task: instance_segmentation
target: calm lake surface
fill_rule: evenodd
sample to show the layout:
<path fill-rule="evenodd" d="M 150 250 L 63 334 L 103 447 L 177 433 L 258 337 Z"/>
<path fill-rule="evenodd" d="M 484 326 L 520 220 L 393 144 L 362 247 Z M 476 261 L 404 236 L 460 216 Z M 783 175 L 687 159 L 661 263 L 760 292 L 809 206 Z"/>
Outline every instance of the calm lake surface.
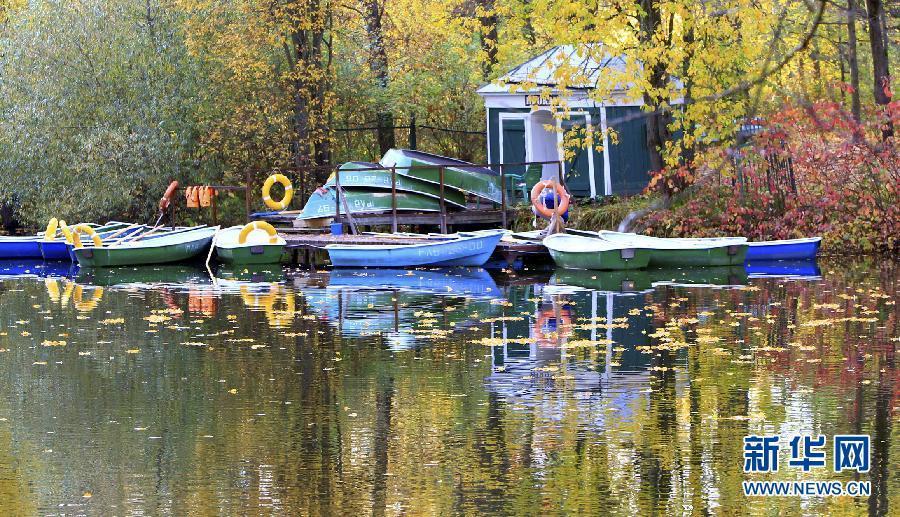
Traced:
<path fill-rule="evenodd" d="M 349 270 L 319 273 L 255 270 L 219 271 L 214 283 L 202 268 L 182 266 L 73 272 L 63 265 L 0 263 L 0 514 L 65 514 L 501 514 L 721 515 L 897 515 L 900 507 L 900 467 L 898 349 L 900 269 L 896 263 L 838 260 L 776 268 L 638 272 Z M 872 436 L 871 471 L 864 474 L 831 471 L 831 463 L 806 473 L 787 466 L 787 441 L 782 442 L 782 468 L 774 474 L 744 474 L 743 438 L 748 435 L 834 435 L 844 433 Z M 871 497 L 746 498 L 742 493 L 742 480 L 871 480 Z"/>

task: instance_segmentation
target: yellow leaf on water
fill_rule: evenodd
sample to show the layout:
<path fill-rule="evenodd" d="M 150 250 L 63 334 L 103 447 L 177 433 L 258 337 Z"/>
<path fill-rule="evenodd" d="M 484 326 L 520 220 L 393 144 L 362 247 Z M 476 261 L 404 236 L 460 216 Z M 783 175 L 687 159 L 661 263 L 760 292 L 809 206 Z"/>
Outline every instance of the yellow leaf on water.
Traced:
<path fill-rule="evenodd" d="M 238 390 L 234 388 L 231 389 L 227 391 L 231 394 L 237 394 Z"/>
<path fill-rule="evenodd" d="M 136 354 L 140 353 L 140 350 L 138 349 L 130 349 L 126 350 L 126 353 L 131 354 Z"/>

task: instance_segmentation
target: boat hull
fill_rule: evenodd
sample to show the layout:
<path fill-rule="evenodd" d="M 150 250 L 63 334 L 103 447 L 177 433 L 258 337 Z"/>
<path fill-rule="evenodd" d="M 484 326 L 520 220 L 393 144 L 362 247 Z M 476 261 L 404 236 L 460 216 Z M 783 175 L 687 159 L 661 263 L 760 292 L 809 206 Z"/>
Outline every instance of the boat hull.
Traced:
<path fill-rule="evenodd" d="M 92 247 L 78 248 L 73 250 L 81 267 L 103 267 L 171 263 L 185 261 L 195 257 L 207 250 L 211 243 L 214 232 L 197 232 L 197 235 L 180 235 L 178 240 L 167 242 L 160 242 L 155 245 L 131 245 L 131 243 L 106 247 Z"/>
<path fill-rule="evenodd" d="M 654 249 L 650 251 L 650 267 L 685 267 L 708 266 L 732 266 L 741 265 L 745 262 L 748 246 L 743 243 L 734 245 L 695 249 L 674 250 L 670 249 L 662 250 Z"/>
<path fill-rule="evenodd" d="M 381 164 L 365 162 L 348 162 L 341 166 L 340 173 L 340 183 L 342 188 L 392 190 L 391 170 L 382 168 Z M 436 199 L 440 199 L 440 189 L 438 185 L 403 174 L 399 172 L 395 175 L 397 192 L 407 192 L 431 197 Z M 466 204 L 465 195 L 461 192 L 445 184 L 444 197 L 446 204 L 465 209 Z M 335 184 L 335 175 L 331 174 L 324 186 L 333 188 Z"/>
<path fill-rule="evenodd" d="M 71 260 L 67 244 L 65 240 L 59 239 L 61 240 L 47 241 L 41 241 L 39 244 L 41 254 L 44 260 L 51 261 L 67 261 Z"/>
<path fill-rule="evenodd" d="M 281 244 L 266 244 L 264 245 L 252 245 L 229 248 L 219 247 L 216 248 L 216 256 L 218 260 L 228 264 L 274 264 L 280 262 L 284 253 L 285 245 Z"/>
<path fill-rule="evenodd" d="M 375 213 L 391 212 L 392 208 L 391 192 L 375 192 L 350 189 L 343 189 L 350 214 Z M 311 195 L 297 219 L 312 219 L 334 217 L 335 213 L 336 195 L 333 189 L 328 188 L 317 190 Z M 439 200 L 427 196 L 406 192 L 398 192 L 396 197 L 398 211 L 415 211 L 436 212 L 440 210 Z M 341 214 L 346 213 L 342 202 L 340 209 Z"/>
<path fill-rule="evenodd" d="M 40 247 L 40 237 L 30 237 L 28 238 L 16 238 L 0 239 L 0 259 L 42 259 Z"/>
<path fill-rule="evenodd" d="M 440 184 L 440 167 L 444 166 L 444 185 L 497 203 L 501 202 L 502 193 L 499 174 L 493 170 L 450 158 L 417 151 L 398 149 L 391 149 L 380 159 L 380 164 L 385 167 L 411 167 L 397 170 L 398 174 L 408 176 L 434 184 Z"/>
<path fill-rule="evenodd" d="M 326 250 L 334 267 L 404 267 L 427 266 L 441 267 L 448 266 L 462 266 L 479 267 L 485 263 L 493 252 L 503 235 L 502 231 L 414 245 L 386 245 L 356 246 L 328 245 Z"/>
<path fill-rule="evenodd" d="M 761 260 L 811 260 L 816 258 L 821 243 L 821 239 L 818 238 L 814 239 L 803 239 L 780 241 L 750 243 L 748 249 L 746 258 L 748 261 Z"/>
<path fill-rule="evenodd" d="M 605 251 L 565 251 L 548 248 L 555 263 L 560 267 L 570 269 L 593 270 L 626 270 L 647 268 L 650 257 L 650 250 L 638 248 L 620 249 L 613 249 Z"/>

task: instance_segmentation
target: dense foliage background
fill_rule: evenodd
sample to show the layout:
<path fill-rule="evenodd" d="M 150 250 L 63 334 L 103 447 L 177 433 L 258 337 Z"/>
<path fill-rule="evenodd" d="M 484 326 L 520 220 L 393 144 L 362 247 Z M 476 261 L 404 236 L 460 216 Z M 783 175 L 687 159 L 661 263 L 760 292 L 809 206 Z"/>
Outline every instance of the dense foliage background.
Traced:
<path fill-rule="evenodd" d="M 834 175 L 848 176 L 846 169 L 892 152 L 890 69 L 897 70 L 897 7 L 879 0 L 832 2 L 724 0 L 710 4 L 684 0 L 597 1 L 573 0 L 275 0 L 99 0 L 57 1 L 0 0 L 0 197 L 25 224 L 40 225 L 52 215 L 78 220 L 147 217 L 167 181 L 242 183 L 248 170 L 256 179 L 277 168 L 332 164 L 351 159 L 377 159 L 388 146 L 404 146 L 409 123 L 480 132 L 484 126 L 483 104 L 474 90 L 516 65 L 557 44 L 574 44 L 596 59 L 624 54 L 628 64 L 623 71 L 604 73 L 593 95 L 601 100 L 614 88 L 645 102 L 658 192 L 667 199 L 710 175 L 730 181 L 741 175 L 731 159 L 741 141 L 738 129 L 747 120 L 776 121 L 791 153 L 811 148 L 803 139 L 812 137 L 791 113 L 836 105 L 858 122 L 861 131 L 842 133 L 857 150 L 846 153 L 865 156 L 844 167 L 845 142 L 832 135 L 824 149 L 841 156 L 795 157 L 800 165 L 826 159 Z M 419 148 L 475 161 L 484 160 L 484 139 L 477 135 L 420 129 Z M 555 75 L 562 88 L 577 86 L 584 72 L 564 65 Z M 696 227 L 655 219 L 650 226 L 669 233 L 690 232 Z M 565 102 L 554 105 L 559 117 L 566 117 Z M 831 193 L 840 200 L 854 184 Z M 805 189 L 817 176 L 801 174 Z M 710 198 L 726 204 L 727 191 Z M 873 166 L 871 173 L 885 173 L 884 165 Z"/>

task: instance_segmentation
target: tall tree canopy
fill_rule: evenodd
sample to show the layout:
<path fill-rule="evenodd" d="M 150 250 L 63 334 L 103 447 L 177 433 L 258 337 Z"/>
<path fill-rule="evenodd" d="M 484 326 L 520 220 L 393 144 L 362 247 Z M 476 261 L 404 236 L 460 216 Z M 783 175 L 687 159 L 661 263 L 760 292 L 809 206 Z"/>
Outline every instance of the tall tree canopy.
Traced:
<path fill-rule="evenodd" d="M 890 100 L 890 69 L 897 70 L 897 25 L 882 1 L 824 3 L 819 1 L 721 0 L 713 3 L 676 0 L 357 0 L 338 2 L 331 0 L 79 0 L 75 2 L 0 0 L 0 199 L 14 203 L 21 218 L 36 224 L 55 214 L 71 219 L 146 216 L 169 178 L 189 179 L 193 182 L 242 180 L 248 170 L 263 174 L 272 168 L 330 164 L 352 159 L 375 159 L 387 147 L 404 141 L 411 118 L 427 126 L 475 130 L 484 128 L 484 112 L 475 88 L 554 45 L 571 44 L 596 57 L 625 56 L 626 69 L 605 74 L 593 95 L 600 100 L 612 89 L 626 87 L 628 95 L 645 101 L 654 168 L 692 162 L 704 149 L 733 141 L 741 120 L 777 110 L 788 100 L 835 100 L 850 107 L 858 94 L 861 118 L 871 117 Z M 418 135 L 420 148 L 473 160 L 484 159 L 484 141 L 470 135 L 422 129 Z M 577 71 L 561 67 L 557 72 L 561 86 L 578 82 Z M 377 128 L 371 131 L 344 131 L 360 127 Z M 855 96 L 845 84 L 859 85 Z"/>

